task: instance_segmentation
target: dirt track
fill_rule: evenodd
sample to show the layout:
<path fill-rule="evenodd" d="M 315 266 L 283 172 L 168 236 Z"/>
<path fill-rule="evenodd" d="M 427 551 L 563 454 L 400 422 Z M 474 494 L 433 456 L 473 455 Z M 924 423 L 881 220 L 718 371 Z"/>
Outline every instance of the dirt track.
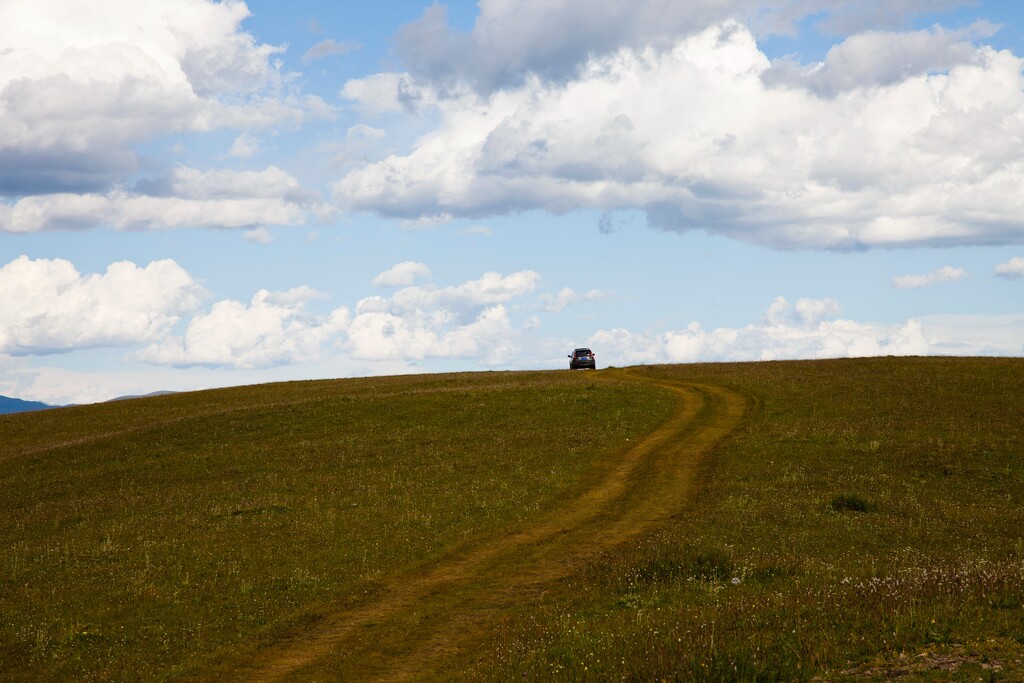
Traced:
<path fill-rule="evenodd" d="M 240 680 L 398 680 L 429 677 L 446 659 L 474 649 L 497 615 L 527 603 L 553 581 L 566 576 L 582 563 L 666 520 L 688 501 L 695 473 L 706 453 L 739 425 L 747 409 L 747 399 L 724 388 L 650 378 L 610 369 L 597 374 L 602 381 L 644 380 L 676 392 L 678 401 L 668 420 L 623 454 L 601 481 L 519 531 L 493 538 L 455 553 L 426 571 L 387 588 L 369 604 L 327 616 L 304 635 L 262 650 L 245 665 L 216 671 L 215 678 Z"/>

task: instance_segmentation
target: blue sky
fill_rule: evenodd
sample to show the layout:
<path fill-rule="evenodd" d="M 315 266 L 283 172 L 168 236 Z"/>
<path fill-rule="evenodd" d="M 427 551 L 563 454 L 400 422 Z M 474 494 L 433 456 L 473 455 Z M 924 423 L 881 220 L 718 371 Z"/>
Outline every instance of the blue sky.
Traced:
<path fill-rule="evenodd" d="M 893 355 L 1024 355 L 1024 25 L 1016 2 L 798 0 L 588 1 L 543 0 L 425 3 L 140 1 L 132 4 L 17 0 L 0 8 L 0 394 L 55 403 L 90 402 L 130 394 L 298 379 L 420 372 L 564 368 L 572 347 L 590 345 L 601 365 Z"/>

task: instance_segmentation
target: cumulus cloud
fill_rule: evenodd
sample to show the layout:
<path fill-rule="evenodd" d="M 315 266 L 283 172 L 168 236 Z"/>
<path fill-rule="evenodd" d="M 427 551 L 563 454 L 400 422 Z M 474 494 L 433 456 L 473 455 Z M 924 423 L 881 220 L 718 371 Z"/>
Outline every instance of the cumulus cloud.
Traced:
<path fill-rule="evenodd" d="M 1010 279 L 1020 279 L 1024 278 L 1024 258 L 1020 257 L 1014 257 L 1005 262 L 1000 264 L 995 267 L 995 274 L 999 277 Z"/>
<path fill-rule="evenodd" d="M 476 357 L 485 364 L 507 362 L 516 349 L 510 314 L 505 304 L 534 291 L 540 275 L 532 271 L 521 271 L 507 276 L 494 272 L 487 272 L 480 278 L 457 285 L 441 288 L 434 286 L 409 286 L 398 290 L 390 297 L 366 297 L 359 302 L 348 330 L 347 347 L 353 358 L 364 360 L 420 360 L 439 357 L 458 358 Z"/>
<path fill-rule="evenodd" d="M 973 41 L 993 36 L 997 28 L 986 22 L 979 22 L 967 29 L 956 31 L 947 30 L 939 26 L 925 30 L 901 33 L 895 32 L 870 31 L 852 36 L 829 50 L 824 61 L 818 64 L 800 65 L 789 58 L 780 60 L 764 73 L 766 81 L 773 84 L 788 84 L 807 88 L 821 95 L 832 96 L 861 87 L 875 87 L 893 84 L 931 73 L 947 72 L 955 66 L 977 64 L 980 58 Z"/>
<path fill-rule="evenodd" d="M 314 192 L 303 189 L 293 176 L 273 165 L 262 171 L 237 172 L 228 170 L 203 171 L 179 165 L 167 177 L 139 183 L 134 190 L 117 189 L 105 194 L 75 194 L 67 193 L 27 196 L 12 204 L 0 201 L 0 232 L 34 232 L 59 229 L 85 229 L 103 225 L 121 229 L 164 229 L 185 227 L 232 228 L 256 228 L 267 225 L 301 225 L 308 221 L 311 214 L 327 215 L 329 210 Z"/>
<path fill-rule="evenodd" d="M 494 272 L 488 272 L 476 280 L 469 281 L 460 285 L 439 288 L 435 286 L 410 286 L 397 291 L 391 299 L 392 305 L 404 310 L 410 310 L 427 307 L 444 307 L 459 311 L 472 310 L 495 304 L 505 303 L 533 291 L 540 279 L 540 275 L 533 271 L 520 271 L 507 276 Z"/>
<path fill-rule="evenodd" d="M 474 358 L 482 364 L 509 363 L 518 333 L 507 306 L 533 291 L 540 276 L 530 270 L 509 274 L 487 273 L 476 279 L 446 287 L 401 285 L 430 274 L 426 265 L 407 261 L 381 274 L 380 282 L 399 287 L 390 297 L 370 296 L 358 301 L 353 314 L 346 305 L 321 313 L 310 310 L 309 304 L 327 298 L 326 294 L 304 285 L 284 291 L 259 290 L 248 303 L 229 299 L 214 302 L 206 312 L 198 312 L 206 292 L 173 260 L 156 261 L 143 268 L 129 262 L 112 263 L 104 274 L 81 275 L 68 260 L 33 260 L 23 256 L 0 268 L 0 364 L 16 356 L 40 355 L 96 347 L 140 347 L 126 358 L 158 366 L 245 369 L 262 369 L 322 360 L 325 347 L 359 361 L 414 361 L 430 358 Z"/>
<path fill-rule="evenodd" d="M 965 35 L 934 30 L 907 34 L 872 34 L 845 42 L 818 73 L 819 85 L 789 75 L 773 80 L 774 65 L 759 50 L 751 30 L 735 21 L 726 21 L 674 41 L 669 48 L 629 47 L 587 59 L 562 83 L 529 74 L 515 84 L 481 93 L 456 87 L 441 92 L 409 74 L 384 74 L 346 86 L 346 95 L 383 109 L 433 108 L 440 122 L 406 154 L 395 154 L 351 170 L 331 187 L 338 207 L 415 220 L 436 215 L 470 218 L 538 209 L 559 213 L 579 209 L 643 209 L 651 226 L 670 231 L 701 230 L 778 248 L 855 249 L 873 247 L 1018 243 L 1024 239 L 1024 167 L 1014 142 L 1024 135 L 1024 60 L 1008 52 L 970 45 Z M 909 67 L 896 69 L 869 56 L 878 41 L 891 43 Z M 822 97 L 820 89 L 845 89 L 841 97 Z"/>
<path fill-rule="evenodd" d="M 272 166 L 261 172 L 205 171 L 178 166 L 166 177 L 129 186 L 123 180 L 140 169 L 133 146 L 169 134 L 243 128 L 227 153 L 236 158 L 249 158 L 259 151 L 260 139 L 252 129 L 299 124 L 310 118 L 330 116 L 333 110 L 319 98 L 293 93 L 276 57 L 284 48 L 259 43 L 240 27 L 249 13 L 243 1 L 139 0 L 127 12 L 115 3 L 77 3 L 70 0 L 42 0 L 31 3 L 0 3 L 0 172 L 0 209 L 0 231 L 19 232 L 111 226 L 120 229 L 194 227 L 258 228 L 263 225 L 297 225 L 305 222 L 311 213 L 330 213 L 314 194 L 300 188 L 292 176 Z"/>
<path fill-rule="evenodd" d="M 551 312 L 560 312 L 568 306 L 581 303 L 594 302 L 606 297 L 607 293 L 594 289 L 582 294 L 577 293 L 569 287 L 564 287 L 556 294 L 543 294 L 540 298 L 544 310 Z"/>
<path fill-rule="evenodd" d="M 263 289 L 257 292 L 248 305 L 234 300 L 223 300 L 215 303 L 209 313 L 191 318 L 184 336 L 171 336 L 155 342 L 137 354 L 139 360 L 155 364 L 181 367 L 200 366 L 243 368 L 257 368 L 319 359 L 324 343 L 346 327 L 349 315 L 346 307 L 339 308 L 323 319 L 305 314 L 304 305 L 309 298 L 311 290 L 306 288 L 276 294 Z"/>
<path fill-rule="evenodd" d="M 348 329 L 348 350 L 353 358 L 363 360 L 420 360 L 439 357 L 462 358 L 478 356 L 484 362 L 501 362 L 514 348 L 509 342 L 512 330 L 508 313 L 503 305 L 486 307 L 470 322 L 457 325 L 454 316 L 444 310 L 426 311 L 409 311 L 403 316 L 375 307 L 365 307 L 357 313 Z"/>
<path fill-rule="evenodd" d="M 763 35 L 793 32 L 797 23 L 815 13 L 834 30 L 850 32 L 869 26 L 888 28 L 902 25 L 910 15 L 923 11 L 935 12 L 962 3 L 958 0 L 898 0 L 881 5 L 850 0 L 692 0 L 683 3 L 670 0 L 600 0 L 587 2 L 559 0 L 485 0 L 479 3 L 479 14 L 471 30 L 463 32 L 450 25 L 443 3 L 430 6 L 420 19 L 403 27 L 395 38 L 395 50 L 416 77 L 447 88 L 466 82 L 483 93 L 517 85 L 532 75 L 559 82 L 572 79 L 590 58 L 608 55 L 623 49 L 661 48 L 704 29 L 709 25 L 731 19 L 745 21 Z"/>
<path fill-rule="evenodd" d="M 353 143 L 368 141 L 379 140 L 386 137 L 386 131 L 366 124 L 358 124 L 347 129 L 345 138 L 346 142 Z"/>
<path fill-rule="evenodd" d="M 895 324 L 861 322 L 840 318 L 838 303 L 830 299 L 799 299 L 795 305 L 778 296 L 772 303 L 761 320 L 741 327 L 706 330 L 696 321 L 684 329 L 658 333 L 633 332 L 623 328 L 601 329 L 587 341 L 607 364 L 614 365 L 729 361 L 729 362 L 913 355 L 1018 356 L 1024 353 L 1024 315 L 934 315 L 911 319 Z"/>
<path fill-rule="evenodd" d="M 42 354 L 105 346 L 125 346 L 151 341 L 167 333 L 181 317 L 197 309 L 204 292 L 185 270 L 171 260 L 155 261 L 142 268 L 126 261 L 111 264 L 104 274 L 83 275 L 68 261 L 61 259 L 31 259 L 24 255 L 0 268 L 0 352 L 12 355 Z"/>
<path fill-rule="evenodd" d="M 407 286 L 412 284 L 416 279 L 429 277 L 431 273 L 429 267 L 424 263 L 409 261 L 404 261 L 393 266 L 389 269 L 377 275 L 372 281 L 374 285 L 379 286 L 388 287 Z"/>
<path fill-rule="evenodd" d="M 273 305 L 283 306 L 287 307 L 292 306 L 301 306 L 310 301 L 326 299 L 330 297 L 327 294 L 314 289 L 306 285 L 302 285 L 282 292 L 270 292 L 265 295 L 263 300 Z"/>
<path fill-rule="evenodd" d="M 225 170 L 202 171 L 184 166 L 177 166 L 167 178 L 154 184 L 158 189 L 162 183 L 166 183 L 168 195 L 191 199 L 246 198 L 277 198 L 297 204 L 307 203 L 315 200 L 316 194 L 301 188 L 297 180 L 287 172 L 275 166 L 270 166 L 262 171 L 248 171 L 240 172 Z"/>
<path fill-rule="evenodd" d="M 259 43 L 240 26 L 249 13 L 243 1 L 215 2 L 207 0 L 142 0 L 132 3 L 130 12 L 117 3 L 80 3 L 73 0 L 39 0 L 31 3 L 0 3 L 0 45 L 4 46 L 0 69 L 0 179 L 0 195 L 43 194 L 61 192 L 93 192 L 103 189 L 139 165 L 131 145 L 170 133 L 207 131 L 219 128 L 271 126 L 329 114 L 331 109 L 319 98 L 290 95 L 273 59 L 283 48 Z"/>
<path fill-rule="evenodd" d="M 874 325 L 836 318 L 838 304 L 833 300 L 800 299 L 794 306 L 779 296 L 767 310 L 763 321 L 740 328 L 723 328 L 707 331 L 698 323 L 693 323 L 683 330 L 655 334 L 633 333 L 624 329 L 600 330 L 590 338 L 590 345 L 599 351 L 606 362 L 614 364 L 643 363 L 670 363 L 704 361 L 739 361 L 850 357 L 889 355 L 921 355 L 929 353 L 929 344 L 919 320 L 911 320 L 899 325 Z"/>
<path fill-rule="evenodd" d="M 894 278 L 892 281 L 892 286 L 899 289 L 907 289 L 920 288 L 942 282 L 947 282 L 961 280 L 968 276 L 968 272 L 961 268 L 956 268 L 949 266 L 945 266 L 924 275 L 906 275 Z"/>
<path fill-rule="evenodd" d="M 972 0 L 890 0 L 884 3 L 866 3 L 861 0 L 820 0 L 809 2 L 785 1 L 773 3 L 778 9 L 770 15 L 773 20 L 783 22 L 776 28 L 786 33 L 792 29 L 793 23 L 813 14 L 818 14 L 820 27 L 832 33 L 847 34 L 871 28 L 897 28 L 905 25 L 909 18 L 917 14 L 934 14 L 959 6 L 972 4 Z"/>
<path fill-rule="evenodd" d="M 418 81 L 409 74 L 384 72 L 358 79 L 349 80 L 342 89 L 340 95 L 356 104 L 365 113 L 370 115 L 397 112 L 415 112 L 437 105 L 442 98 L 435 87 Z"/>
<path fill-rule="evenodd" d="M 475 358 L 483 364 L 507 362 L 516 348 L 510 314 L 504 304 L 532 291 L 538 275 L 529 271 L 504 276 L 490 272 L 476 280 L 444 288 L 408 286 L 397 290 L 391 297 L 370 296 L 358 301 L 353 312 L 343 305 L 321 316 L 307 310 L 307 303 L 327 296 L 304 285 L 284 292 L 259 291 L 248 304 L 232 300 L 217 301 L 208 312 L 191 318 L 183 335 L 163 335 L 132 357 L 151 364 L 184 367 L 198 366 L 243 369 L 262 368 L 320 360 L 326 346 L 360 361 L 416 361 L 431 358 Z M 400 264 L 382 274 L 384 281 L 395 282 L 430 271 L 422 264 Z"/>
<path fill-rule="evenodd" d="M 404 228 L 415 230 L 427 228 L 450 223 L 455 217 L 449 213 L 437 213 L 417 216 L 415 219 L 406 219 L 401 221 L 400 225 Z"/>
<path fill-rule="evenodd" d="M 435 359 L 462 360 L 493 367 L 537 367 L 523 356 L 521 347 L 542 347 L 548 342 L 535 336 L 543 323 L 535 312 L 602 296 L 596 289 L 582 295 L 564 287 L 555 294 L 535 294 L 540 277 L 532 271 L 493 273 L 450 286 L 402 285 L 388 296 L 369 296 L 350 307 L 316 308 L 328 295 L 305 285 L 275 292 L 260 290 L 249 301 L 221 300 L 200 311 L 205 294 L 191 276 L 172 261 L 157 261 L 143 268 L 127 262 L 113 263 L 105 273 L 82 275 L 68 261 L 19 258 L 0 268 L 0 385 L 21 387 L 17 394 L 59 402 L 108 398 L 119 393 L 143 393 L 139 389 L 114 391 L 114 383 L 129 380 L 61 375 L 59 369 L 28 369 L 26 356 L 105 346 L 134 348 L 126 358 L 158 366 L 193 369 L 188 373 L 203 373 L 205 386 L 264 380 L 272 367 L 277 374 L 299 364 L 335 358 L 363 373 L 402 371 L 406 364 Z M 636 332 L 621 328 L 599 329 L 587 341 L 608 364 L 759 360 L 919 354 L 976 355 L 1019 355 L 1024 352 L 1024 315 L 984 316 L 926 316 L 891 325 L 843 319 L 838 301 L 826 298 L 802 298 L 792 301 L 777 296 L 758 320 L 744 326 L 706 329 L 697 321 L 683 329 L 658 333 Z M 172 388 L 163 378 L 141 386 Z M 406 269 L 390 269 L 397 278 Z M 421 272 L 415 263 L 407 272 Z M 214 374 L 228 368 L 232 375 Z"/>
<path fill-rule="evenodd" d="M 798 299 L 796 303 L 792 305 L 782 296 L 776 298 L 766 312 L 765 318 L 769 326 L 780 328 L 795 327 L 806 329 L 818 327 L 824 322 L 839 315 L 840 309 L 838 302 L 830 298 L 819 299 L 805 298 Z"/>
<path fill-rule="evenodd" d="M 236 138 L 228 152 L 229 156 L 245 159 L 252 157 L 260 151 L 261 141 L 259 137 L 247 131 L 242 133 Z"/>

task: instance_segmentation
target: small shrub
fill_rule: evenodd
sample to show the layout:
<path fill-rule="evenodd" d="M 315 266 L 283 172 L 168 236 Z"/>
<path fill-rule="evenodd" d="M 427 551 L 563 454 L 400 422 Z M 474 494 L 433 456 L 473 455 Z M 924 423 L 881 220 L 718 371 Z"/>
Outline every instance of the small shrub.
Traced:
<path fill-rule="evenodd" d="M 712 550 L 698 554 L 691 559 L 688 568 L 690 577 L 700 580 L 725 581 L 735 573 L 733 564 L 729 556 L 719 550 Z"/>
<path fill-rule="evenodd" d="M 636 583 L 653 584 L 682 580 L 715 581 L 726 581 L 735 574 L 734 566 L 729 556 L 720 550 L 713 549 L 695 552 L 685 559 L 665 558 L 653 559 L 636 568 L 634 575 Z"/>
<path fill-rule="evenodd" d="M 863 498 L 853 494 L 841 494 L 834 497 L 830 504 L 831 509 L 836 512 L 840 512 L 849 511 L 866 513 L 874 510 L 875 506 Z"/>

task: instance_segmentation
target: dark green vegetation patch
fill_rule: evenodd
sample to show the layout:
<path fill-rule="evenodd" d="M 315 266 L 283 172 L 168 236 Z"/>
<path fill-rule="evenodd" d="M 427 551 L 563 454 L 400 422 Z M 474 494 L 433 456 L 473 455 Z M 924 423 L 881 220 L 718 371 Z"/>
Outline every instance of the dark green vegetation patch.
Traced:
<path fill-rule="evenodd" d="M 833 511 L 840 512 L 848 511 L 851 512 L 869 512 L 873 510 L 875 506 L 860 496 L 853 494 L 841 494 L 834 497 L 829 505 Z"/>

